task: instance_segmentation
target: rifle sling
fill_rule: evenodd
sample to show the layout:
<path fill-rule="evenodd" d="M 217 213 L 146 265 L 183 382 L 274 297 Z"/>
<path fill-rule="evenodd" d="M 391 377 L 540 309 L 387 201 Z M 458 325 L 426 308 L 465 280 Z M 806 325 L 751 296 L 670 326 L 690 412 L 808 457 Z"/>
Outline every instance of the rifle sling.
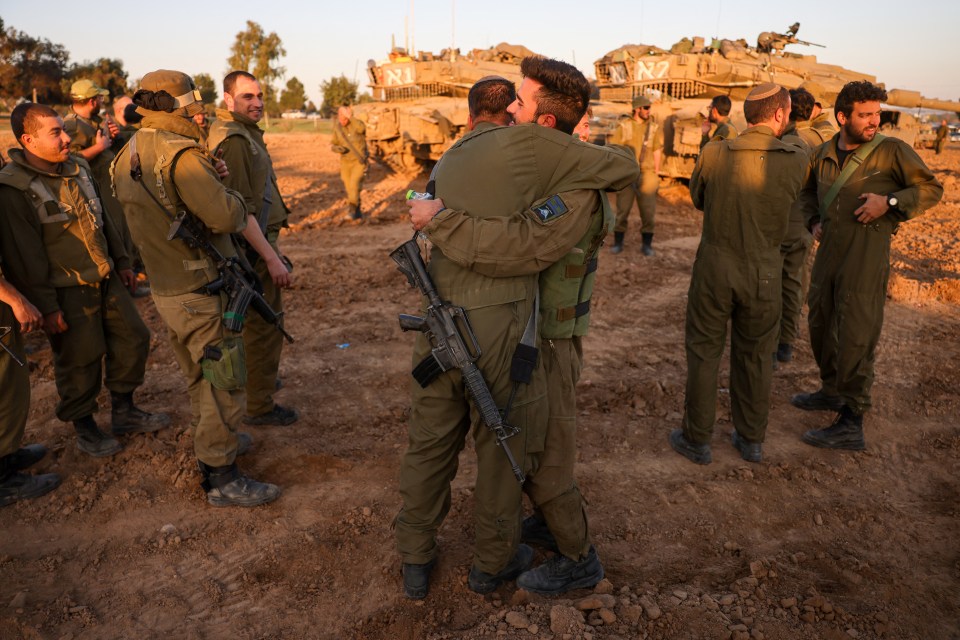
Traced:
<path fill-rule="evenodd" d="M 867 158 L 886 136 L 877 133 L 871 141 L 862 145 L 849 157 L 837 178 L 831 186 L 824 198 L 819 209 L 819 216 L 822 221 L 826 216 L 828 209 L 838 195 L 840 190 L 853 174 L 857 171 Z"/>
<path fill-rule="evenodd" d="M 356 149 L 347 136 L 345 131 L 337 118 L 334 121 L 334 128 L 338 131 L 351 152 L 362 164 L 366 164 L 366 158 Z"/>

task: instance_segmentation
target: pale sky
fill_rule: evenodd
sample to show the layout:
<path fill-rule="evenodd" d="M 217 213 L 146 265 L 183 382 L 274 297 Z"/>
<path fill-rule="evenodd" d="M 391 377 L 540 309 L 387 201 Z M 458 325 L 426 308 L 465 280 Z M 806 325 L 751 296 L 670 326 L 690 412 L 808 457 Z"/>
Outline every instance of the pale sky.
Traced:
<path fill-rule="evenodd" d="M 219 82 L 225 72 L 230 46 L 249 18 L 279 35 L 288 54 L 280 62 L 286 69 L 286 79 L 296 75 L 318 107 L 321 101 L 320 82 L 342 73 L 366 89 L 366 60 L 384 58 L 394 37 L 399 47 L 410 37 L 416 49 L 438 53 L 453 42 L 464 52 L 501 43 L 521 44 L 538 53 L 572 62 L 591 78 L 595 59 L 624 44 L 651 44 L 666 48 L 685 36 L 743 38 L 752 44 L 761 31 L 784 31 L 795 21 L 802 23 L 798 38 L 826 45 L 825 49 L 792 45 L 786 50 L 818 56 L 818 60 L 876 76 L 886 87 L 919 90 L 927 97 L 960 100 L 960 71 L 956 67 L 960 3 L 934 0 L 852 2 L 844 0 L 764 3 L 741 0 L 635 0 L 484 2 L 445 0 L 373 0 L 293 2 L 233 0 L 226 2 L 211 0 L 150 2 L 105 0 L 91 2 L 0 0 L 0 13 L 6 25 L 66 46 L 72 63 L 104 57 L 121 58 L 131 81 L 156 68 L 176 69 L 192 74 L 207 72 Z"/>

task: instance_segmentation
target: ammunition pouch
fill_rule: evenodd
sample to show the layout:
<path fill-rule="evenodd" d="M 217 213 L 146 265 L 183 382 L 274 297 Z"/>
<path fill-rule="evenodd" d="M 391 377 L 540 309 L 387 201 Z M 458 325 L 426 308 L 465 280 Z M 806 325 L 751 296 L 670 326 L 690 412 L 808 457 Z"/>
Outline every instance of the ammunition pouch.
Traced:
<path fill-rule="evenodd" d="M 245 363 L 245 353 L 242 337 L 226 337 L 219 343 L 205 347 L 201 365 L 203 378 L 207 380 L 216 389 L 230 391 L 243 388 L 247 381 L 247 371 Z"/>

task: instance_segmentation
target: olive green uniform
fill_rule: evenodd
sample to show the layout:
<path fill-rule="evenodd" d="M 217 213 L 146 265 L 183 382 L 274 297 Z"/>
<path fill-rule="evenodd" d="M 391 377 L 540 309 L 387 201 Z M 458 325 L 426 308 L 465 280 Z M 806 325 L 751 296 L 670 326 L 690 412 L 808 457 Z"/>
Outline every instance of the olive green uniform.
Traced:
<path fill-rule="evenodd" d="M 266 208 L 266 218 L 262 221 L 264 236 L 279 256 L 278 239 L 281 228 L 286 227 L 289 211 L 281 197 L 275 173 L 263 137 L 263 131 L 253 120 L 227 110 L 217 109 L 217 120 L 211 126 L 206 145 L 212 153 L 221 148 L 230 173 L 223 184 L 243 195 L 247 212 L 259 221 L 262 212 Z M 251 416 L 258 416 L 273 410 L 275 402 L 273 398 L 283 344 L 283 335 L 271 324 L 266 322 L 259 314 L 251 313 L 246 318 L 243 333 L 248 373 L 246 392 L 246 413 Z M 261 281 L 265 300 L 278 313 L 283 311 L 281 291 L 274 283 L 264 260 L 258 256 L 253 265 Z"/>
<path fill-rule="evenodd" d="M 116 273 L 131 267 L 113 218 L 104 215 L 101 200 L 85 161 L 75 156 L 59 165 L 59 173 L 46 173 L 29 165 L 20 149 L 9 150 L 12 162 L 0 171 L 0 209 L 4 210 L 1 239 L 8 280 L 45 316 L 61 310 L 68 330 L 49 336 L 54 354 L 55 376 L 60 398 L 56 413 L 62 421 L 75 421 L 95 413 L 104 373 L 103 360 L 106 355 L 105 384 L 112 393 L 130 393 L 142 384 L 149 347 L 149 332 L 138 313 L 130 295 Z"/>
<path fill-rule="evenodd" d="M 450 483 L 457 471 L 457 458 L 468 432 L 473 432 L 478 462 L 478 476 L 475 497 L 476 540 L 474 566 L 485 573 L 496 574 L 513 558 L 520 538 L 521 490 L 502 451 L 468 399 L 459 371 L 445 372 L 423 390 L 414 382 L 408 448 L 402 459 L 400 487 L 404 505 L 396 520 L 398 545 L 404 564 L 424 564 L 436 557 L 436 533 L 450 507 Z M 560 132 L 533 125 L 497 128 L 484 122 L 455 145 L 441 158 L 435 177 L 438 197 L 451 209 L 468 212 L 472 218 L 501 219 L 510 212 L 519 214 L 548 195 L 605 186 L 584 156 L 584 148 L 611 155 Z M 466 310 L 482 351 L 478 364 L 498 406 L 504 408 L 513 385 L 509 376 L 512 356 L 530 317 L 538 284 L 534 270 L 525 275 L 484 274 L 463 264 L 462 256 L 473 252 L 474 233 L 466 233 L 462 242 L 433 250 L 429 270 L 442 297 Z M 507 442 L 528 473 L 535 458 L 544 454 L 547 431 L 545 373 L 540 368 L 529 385 L 520 385 L 507 420 L 521 430 Z M 418 363 L 431 351 L 427 339 L 420 335 L 414 350 L 414 363 Z M 539 214 L 546 220 L 559 216 L 568 205 L 555 201 Z M 519 255 L 505 247 L 505 256 Z M 432 222 L 431 230 L 442 233 Z"/>
<path fill-rule="evenodd" d="M 222 326 L 223 301 L 220 295 L 206 295 L 204 287 L 218 278 L 217 268 L 201 249 L 192 249 L 180 239 L 166 240 L 173 214 L 185 208 L 198 217 L 212 233 L 212 241 L 225 256 L 236 255 L 229 236 L 245 228 L 247 208 L 241 195 L 223 186 L 208 154 L 199 143 L 200 131 L 194 121 L 167 113 L 148 112 L 139 131 L 116 159 L 112 169 L 115 191 L 129 218 L 132 235 L 139 248 L 151 282 L 152 298 L 166 326 L 174 354 L 188 382 L 192 413 L 197 424 L 194 442 L 197 459 L 211 467 L 230 466 L 235 460 L 237 445 L 236 429 L 244 401 L 245 367 L 242 339 Z M 130 150 L 135 145 L 144 174 L 140 185 L 130 176 Z M 147 195 L 142 184 L 164 204 L 165 212 Z"/>
<path fill-rule="evenodd" d="M 941 125 L 937 131 L 935 145 L 936 154 L 940 155 L 945 148 L 949 138 L 949 127 L 945 125 Z"/>
<path fill-rule="evenodd" d="M 822 226 L 822 234 L 811 277 L 808 324 L 813 353 L 819 367 L 823 393 L 840 397 L 855 414 L 864 414 L 871 406 L 870 392 L 874 378 L 875 349 L 881 332 L 890 266 L 890 240 L 900 223 L 919 215 L 938 203 L 943 193 L 942 186 L 911 147 L 897 138 L 884 138 L 843 185 L 821 219 L 820 205 L 841 171 L 837 152 L 839 134 L 815 151 L 801 196 L 802 209 L 809 229 L 818 221 Z M 892 194 L 898 198 L 898 206 L 867 225 L 859 222 L 853 214 L 863 203 L 859 196 L 866 193 L 882 195 Z"/>
<path fill-rule="evenodd" d="M 738 134 L 736 127 L 729 121 L 718 123 L 712 133 L 703 134 L 700 146 L 701 150 L 709 142 L 735 138 Z"/>
<path fill-rule="evenodd" d="M 806 157 L 798 147 L 780 141 L 767 126 L 753 126 L 733 140 L 708 143 L 698 157 L 689 186 L 694 206 L 704 211 L 703 230 L 694 265 L 688 295 L 685 331 L 687 375 L 683 433 L 691 444 L 709 444 L 715 420 L 718 371 L 726 340 L 726 324 L 731 321 L 730 390 L 733 424 L 739 434 L 749 442 L 763 442 L 767 424 L 772 370 L 771 354 L 775 349 L 780 316 L 780 246 L 787 230 L 790 207 L 797 198 L 802 181 Z"/>
<path fill-rule="evenodd" d="M 659 186 L 659 177 L 656 172 L 654 154 L 663 147 L 663 134 L 658 124 L 651 118 L 644 120 L 631 118 L 621 120 L 611 140 L 611 144 L 630 146 L 634 151 L 636 159 L 640 167 L 640 176 L 633 185 L 618 192 L 616 196 L 616 224 L 613 231 L 625 234 L 628 224 L 628 217 L 636 199 L 642 220 L 641 232 L 645 234 L 653 234 L 655 230 L 656 197 Z"/>
<path fill-rule="evenodd" d="M 830 114 L 826 112 L 822 112 L 807 123 L 801 123 L 798 127 L 801 136 L 810 145 L 812 149 L 815 149 L 821 144 L 831 139 L 838 131 L 837 127 L 833 123 L 830 118 Z M 801 126 L 807 124 L 809 126 Z M 812 137 L 816 135 L 816 139 Z"/>
<path fill-rule="evenodd" d="M 805 291 L 804 271 L 809 251 L 813 243 L 813 238 L 806 226 L 801 207 L 798 202 L 794 202 L 790 208 L 789 222 L 786 235 L 781 245 L 782 267 L 782 308 L 778 344 L 792 345 L 799 335 L 799 325 Z M 781 137 L 781 141 L 798 146 L 808 157 L 813 151 L 805 140 L 801 137 L 794 122 L 790 122 Z"/>
<path fill-rule="evenodd" d="M 365 135 L 365 123 L 353 116 L 345 126 L 340 126 L 338 120 L 334 120 L 331 149 L 335 152 L 340 154 L 340 173 L 347 194 L 347 198 L 351 208 L 356 209 L 360 208 L 360 193 L 367 164 L 368 154 Z"/>
<path fill-rule="evenodd" d="M 27 366 L 21 366 L 4 350 L 0 348 L 0 387 L 3 391 L 0 395 L 0 458 L 16 452 L 22 441 L 29 410 L 30 392 L 29 370 Z M 6 327 L 11 330 L 0 339 L 5 347 L 17 355 L 22 361 L 27 362 L 18 322 L 11 307 L 0 301 L 0 328 Z M 0 268 L 0 280 L 4 277 Z"/>

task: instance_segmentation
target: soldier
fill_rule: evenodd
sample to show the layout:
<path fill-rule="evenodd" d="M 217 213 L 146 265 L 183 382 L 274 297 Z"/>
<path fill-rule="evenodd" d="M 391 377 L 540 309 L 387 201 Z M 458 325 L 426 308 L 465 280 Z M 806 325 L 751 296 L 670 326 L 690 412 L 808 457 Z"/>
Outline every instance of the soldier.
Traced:
<path fill-rule="evenodd" d="M 814 97 L 814 106 L 811 112 L 809 124 L 798 125 L 798 131 L 800 135 L 814 150 L 822 144 L 833 137 L 838 131 L 830 119 L 830 113 L 824 110 L 830 106 L 825 97 L 826 93 L 818 83 L 809 81 L 802 84 L 801 88 L 806 90 Z"/>
<path fill-rule="evenodd" d="M 566 91 L 545 91 L 551 102 L 537 92 L 536 84 L 553 86 L 573 68 L 554 60 L 527 58 L 520 67 L 526 77 L 512 113 L 520 123 L 530 119 L 544 126 L 497 127 L 484 122 L 449 149 L 438 164 L 435 178 L 438 200 L 411 203 L 412 220 L 425 224 L 445 206 L 467 225 L 477 219 L 506 223 L 508 212 L 516 216 L 538 215 L 543 223 L 572 211 L 583 203 L 567 197 L 568 192 L 624 185 L 636 176 L 631 157 L 574 141 L 571 135 L 589 99 L 588 83 L 562 85 Z M 521 492 L 503 453 L 466 398 L 459 370 L 443 373 L 424 389 L 414 385 L 408 450 L 401 461 L 401 494 L 405 503 L 396 521 L 398 546 L 402 555 L 405 596 L 423 599 L 437 554 L 436 532 L 449 507 L 450 488 L 465 435 L 472 429 L 478 458 L 475 555 L 467 583 L 475 592 L 486 593 L 526 571 L 534 552 L 520 541 Z M 462 259 L 472 253 L 477 233 L 453 234 L 467 242 L 450 241 L 443 250 L 434 247 L 429 269 L 440 293 L 454 304 L 465 308 L 483 351 L 478 364 L 499 407 L 505 407 L 513 391 L 517 393 L 507 413 L 509 422 L 521 430 L 506 443 L 531 473 L 541 455 L 544 467 L 566 461 L 546 461 L 547 418 L 542 404 L 546 390 L 543 370 L 536 374 L 529 385 L 510 382 L 511 356 L 523 334 L 531 332 L 538 267 L 521 276 L 463 266 Z M 421 335 L 415 348 L 415 363 L 430 353 L 429 342 Z M 502 84 L 483 81 L 471 91 L 497 90 Z M 572 458 L 571 441 L 566 441 L 557 455 Z M 443 225 L 437 233 L 456 232 L 455 225 Z M 509 271 L 511 261 L 504 259 L 499 265 Z M 586 550 L 580 540 L 575 555 Z M 588 201 L 595 208 L 595 190 Z M 518 254 L 507 246 L 504 255 Z"/>
<path fill-rule="evenodd" d="M 593 114 L 592 108 L 588 106 L 586 111 L 583 116 L 574 129 L 573 135 L 583 142 L 589 142 L 590 134 L 590 120 Z"/>
<path fill-rule="evenodd" d="M 42 316 L 38 309 L 32 304 L 7 281 L 0 270 L 0 388 L 3 392 L 0 396 L 0 507 L 9 505 L 18 500 L 29 499 L 44 495 L 59 486 L 61 479 L 57 474 L 30 475 L 20 472 L 36 463 L 46 455 L 46 448 L 38 444 L 21 446 L 28 413 L 30 394 L 29 370 L 25 365 L 25 354 L 20 333 L 40 329 L 42 325 Z"/>
<path fill-rule="evenodd" d="M 946 120 L 943 119 L 937 131 L 935 143 L 936 155 L 940 155 L 945 148 L 949 138 L 949 128 Z"/>
<path fill-rule="evenodd" d="M 233 71 L 225 77 L 223 83 L 224 99 L 227 109 L 217 109 L 217 118 L 211 127 L 206 144 L 211 153 L 223 159 L 231 170 L 224 184 L 242 195 L 246 204 L 247 222 L 243 235 L 248 248 L 247 256 L 262 282 L 264 297 L 273 309 L 282 312 L 281 289 L 291 286 L 293 280 L 278 246 L 279 231 L 286 226 L 289 211 L 280 194 L 271 159 L 263 139 L 263 131 L 257 124 L 263 116 L 263 93 L 255 76 L 244 71 Z M 245 323 L 243 334 L 248 370 L 245 423 L 257 425 L 290 425 L 298 420 L 298 411 L 275 403 L 273 397 L 276 386 L 283 340 L 282 334 L 256 314 L 251 314 Z"/>
<path fill-rule="evenodd" d="M 820 370 L 821 388 L 814 392 L 794 395 L 791 404 L 805 410 L 837 410 L 837 418 L 826 428 L 808 431 L 801 436 L 805 443 L 820 447 L 855 450 L 864 450 L 863 414 L 870 409 L 875 350 L 880 335 L 890 267 L 889 260 L 890 240 L 900 223 L 913 218 L 939 202 L 944 189 L 911 146 L 898 139 L 878 134 L 882 104 L 888 96 L 884 90 L 866 80 L 847 83 L 836 97 L 835 114 L 841 130 L 832 140 L 816 149 L 811 160 L 810 171 L 800 197 L 808 227 L 820 244 L 811 275 L 808 322 L 812 349 Z"/>
<path fill-rule="evenodd" d="M 223 295 L 206 288 L 220 276 L 207 254 L 177 238 L 167 240 L 171 224 L 178 211 L 188 210 L 211 231 L 211 240 L 224 255 L 236 256 L 229 234 L 242 232 L 247 220 L 247 207 L 241 195 L 221 184 L 222 161 L 216 167 L 200 143 L 201 133 L 192 117 L 204 107 L 190 77 L 178 71 L 158 70 L 145 74 L 133 99 L 143 117 L 143 126 L 115 160 L 113 171 L 116 192 L 130 218 L 132 235 L 137 241 L 151 280 L 153 301 L 167 328 L 172 349 L 187 382 L 195 425 L 194 446 L 208 502 L 216 506 L 254 506 L 275 500 L 281 492 L 275 485 L 254 481 L 241 473 L 235 462 L 241 442 L 235 430 L 240 418 L 246 374 L 242 337 L 223 326 Z"/>
<path fill-rule="evenodd" d="M 673 430 L 669 436 L 670 447 L 697 464 L 711 463 L 710 442 L 715 421 L 718 371 L 725 344 L 727 322 L 732 322 L 729 386 L 734 429 L 733 444 L 745 461 L 760 462 L 768 417 L 772 371 L 771 357 L 779 329 L 780 303 L 780 246 L 787 229 L 789 211 L 800 190 L 806 158 L 798 147 L 778 140 L 789 119 L 790 99 L 787 90 L 770 82 L 755 87 L 748 95 L 743 108 L 749 128 L 735 139 L 708 143 L 698 157 L 689 185 L 693 204 L 704 212 L 703 231 L 692 272 L 688 297 L 685 330 L 687 381 L 682 429 Z"/>
<path fill-rule="evenodd" d="M 730 98 L 724 95 L 714 97 L 710 103 L 708 117 L 702 125 L 702 138 L 700 146 L 701 150 L 710 141 L 729 139 L 736 137 L 739 133 L 732 123 L 729 116 L 732 106 Z M 709 133 L 715 126 L 713 136 Z"/>
<path fill-rule="evenodd" d="M 365 126 L 363 122 L 353 116 L 352 108 L 345 105 L 338 109 L 337 117 L 333 124 L 333 135 L 331 149 L 341 155 L 340 162 L 341 178 L 347 193 L 348 205 L 348 213 L 352 219 L 358 220 L 363 218 L 360 206 L 360 193 L 368 162 L 368 153 L 365 136 Z"/>
<path fill-rule="evenodd" d="M 618 193 L 616 199 L 617 216 L 614 231 L 614 244 L 611 249 L 611 253 L 620 253 L 623 249 L 623 244 L 630 212 L 636 199 L 642 222 L 642 252 L 644 256 L 652 256 L 656 254 L 651 245 L 655 228 L 656 197 L 659 186 L 659 175 L 663 135 L 658 124 L 651 117 L 651 102 L 646 96 L 638 96 L 632 101 L 633 111 L 632 118 L 621 122 L 611 140 L 612 144 L 627 145 L 634 149 L 636 159 L 640 166 L 640 178 L 636 183 Z"/>
<path fill-rule="evenodd" d="M 123 95 L 115 99 L 112 106 L 113 107 L 114 119 L 118 127 L 118 132 L 113 138 L 111 150 L 115 154 L 119 152 L 132 136 L 139 127 L 140 116 L 136 112 L 132 100 L 129 96 Z M 129 106 L 131 111 L 126 111 Z M 128 120 L 128 115 L 133 117 Z"/>
<path fill-rule="evenodd" d="M 157 431 L 170 423 L 166 415 L 143 412 L 133 403 L 133 391 L 143 383 L 150 333 L 138 313 L 128 290 L 136 282 L 118 232 L 103 210 L 99 193 L 85 161 L 69 154 L 69 141 L 59 115 L 50 107 L 24 102 L 11 113 L 11 129 L 22 148 L 8 151 L 12 162 L 0 172 L 0 204 L 6 215 L 2 217 L 3 232 L 0 236 L 8 279 L 39 309 L 54 352 L 55 377 L 60 399 L 56 412 L 59 419 L 74 423 L 80 450 L 96 457 L 113 455 L 123 448 L 116 435 Z M 104 356 L 107 388 L 111 391 L 112 435 L 99 431 L 94 416 L 104 373 Z"/>

